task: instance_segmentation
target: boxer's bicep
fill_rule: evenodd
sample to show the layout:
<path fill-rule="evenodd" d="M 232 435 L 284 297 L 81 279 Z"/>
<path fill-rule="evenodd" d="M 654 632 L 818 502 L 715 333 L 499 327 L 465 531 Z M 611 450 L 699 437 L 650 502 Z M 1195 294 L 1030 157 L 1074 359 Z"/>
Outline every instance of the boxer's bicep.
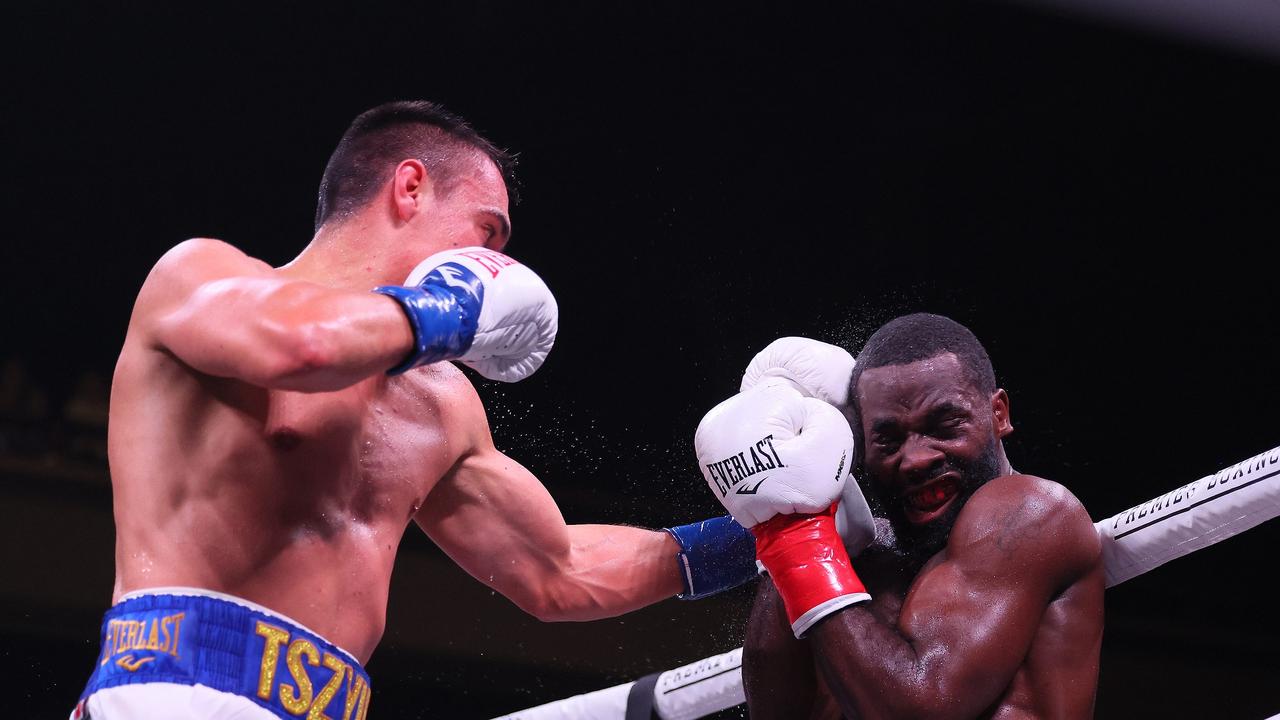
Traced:
<path fill-rule="evenodd" d="M 512 600 L 522 609 L 544 620 L 590 620 L 633 610 L 681 591 L 675 562 L 676 544 L 666 533 L 622 526 L 592 525 L 568 525 L 545 487 L 525 468 L 491 447 L 478 449 L 464 458 L 433 488 L 415 519 L 425 532 L 467 572 Z"/>
<path fill-rule="evenodd" d="M 130 328 L 150 345 L 171 354 L 200 372 L 221 377 L 232 377 L 265 387 L 309 391 L 337 389 L 394 365 L 407 351 L 412 338 L 406 321 L 395 303 L 382 296 L 341 291 L 306 282 L 286 280 L 265 264 L 218 240 L 192 240 L 173 248 L 154 268 L 139 296 Z"/>
<path fill-rule="evenodd" d="M 567 561 L 570 550 L 569 532 L 562 515 L 547 490 L 528 470 L 490 446 L 469 453 L 431 489 L 415 519 L 424 532 L 461 567 L 474 577 L 501 593 L 532 614 L 541 615 L 541 598 L 536 590 Z"/>

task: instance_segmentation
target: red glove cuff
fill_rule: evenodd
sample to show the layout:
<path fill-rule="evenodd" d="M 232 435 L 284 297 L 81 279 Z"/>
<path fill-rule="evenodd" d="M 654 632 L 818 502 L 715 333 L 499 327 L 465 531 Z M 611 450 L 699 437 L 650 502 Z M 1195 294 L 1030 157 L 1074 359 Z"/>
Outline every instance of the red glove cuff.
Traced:
<path fill-rule="evenodd" d="M 771 576 L 783 600 L 794 634 L 799 638 L 821 618 L 845 606 L 870 599 L 864 586 L 855 573 L 843 543 L 837 531 L 834 516 L 835 504 L 826 512 L 808 515 L 779 515 L 750 529 L 756 537 L 757 556 Z"/>

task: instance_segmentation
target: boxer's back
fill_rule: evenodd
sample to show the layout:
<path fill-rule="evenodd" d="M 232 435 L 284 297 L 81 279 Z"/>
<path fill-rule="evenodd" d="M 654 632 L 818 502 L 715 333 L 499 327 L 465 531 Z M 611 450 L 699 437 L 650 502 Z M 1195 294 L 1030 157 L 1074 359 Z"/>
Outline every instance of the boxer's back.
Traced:
<path fill-rule="evenodd" d="M 136 315 L 118 361 L 112 388 L 109 443 L 117 533 L 117 595 L 147 587 L 194 586 L 240 596 L 294 618 L 365 660 L 381 637 L 391 568 L 403 531 L 432 486 L 456 460 L 464 439 L 450 436 L 448 412 L 466 378 L 446 363 L 390 379 L 381 374 L 335 392 L 304 393 L 262 389 L 241 381 L 201 374 L 150 342 Z"/>

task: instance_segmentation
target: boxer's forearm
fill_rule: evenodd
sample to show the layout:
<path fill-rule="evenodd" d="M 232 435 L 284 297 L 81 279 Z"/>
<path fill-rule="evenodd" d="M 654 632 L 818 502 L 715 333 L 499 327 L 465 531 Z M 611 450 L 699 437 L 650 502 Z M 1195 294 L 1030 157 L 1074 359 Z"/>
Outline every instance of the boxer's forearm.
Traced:
<path fill-rule="evenodd" d="M 341 389 L 372 376 L 383 374 L 403 360 L 413 346 L 413 333 L 400 308 L 386 297 L 361 293 L 344 293 L 340 296 L 326 297 L 315 306 L 309 308 L 300 325 L 294 329 L 300 352 L 286 372 L 276 375 L 276 387 L 303 392 L 320 392 Z"/>
<path fill-rule="evenodd" d="M 955 704 L 947 702 L 951 690 L 937 670 L 937 664 L 947 661 L 936 652 L 921 652 L 895 628 L 882 623 L 865 606 L 851 606 L 824 619 L 809 634 L 816 658 L 828 686 L 847 715 L 865 719 L 912 717 L 951 717 L 944 712 Z"/>
<path fill-rule="evenodd" d="M 881 621 L 864 605 L 855 605 L 828 616 L 812 629 L 808 636 L 823 679 L 846 716 L 867 720 L 889 720 L 908 717 L 957 720 L 976 717 L 994 702 L 1013 676 L 1003 661 L 975 650 L 989 641 L 1001 642 L 983 631 L 991 626 L 986 620 L 957 610 L 934 618 L 938 625 L 953 621 L 970 630 L 967 644 L 951 639 L 933 642 L 908 638 L 900 630 Z M 1021 646 L 1017 639 L 1005 637 L 1005 646 Z"/>
<path fill-rule="evenodd" d="M 393 300 L 379 295 L 337 291 L 308 283 L 249 278 L 233 278 L 208 284 L 190 297 L 180 308 L 160 320 L 156 334 L 162 345 L 198 371 L 222 377 L 234 377 L 262 387 L 308 392 L 336 390 L 386 370 L 401 361 L 412 346 L 412 333 L 402 311 Z"/>
<path fill-rule="evenodd" d="M 545 621 L 587 621 L 620 615 L 681 593 L 683 587 L 675 557 L 679 547 L 671 536 L 664 532 L 623 526 L 601 525 L 568 525 L 570 551 L 566 559 L 559 567 L 556 577 L 548 578 L 537 616 Z"/>

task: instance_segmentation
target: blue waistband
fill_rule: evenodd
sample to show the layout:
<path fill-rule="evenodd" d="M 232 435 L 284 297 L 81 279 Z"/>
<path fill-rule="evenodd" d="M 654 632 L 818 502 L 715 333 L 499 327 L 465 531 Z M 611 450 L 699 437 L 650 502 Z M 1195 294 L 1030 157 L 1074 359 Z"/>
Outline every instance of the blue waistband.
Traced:
<path fill-rule="evenodd" d="M 102 647 L 99 660 L 81 699 L 99 690 L 127 684 L 157 682 L 199 685 L 242 696 L 283 718 L 326 717 L 336 720 L 362 720 L 367 713 L 372 693 L 368 675 L 355 659 L 334 645 L 284 618 L 225 599 L 198 595 L 148 594 L 122 601 L 106 612 L 102 628 Z"/>

